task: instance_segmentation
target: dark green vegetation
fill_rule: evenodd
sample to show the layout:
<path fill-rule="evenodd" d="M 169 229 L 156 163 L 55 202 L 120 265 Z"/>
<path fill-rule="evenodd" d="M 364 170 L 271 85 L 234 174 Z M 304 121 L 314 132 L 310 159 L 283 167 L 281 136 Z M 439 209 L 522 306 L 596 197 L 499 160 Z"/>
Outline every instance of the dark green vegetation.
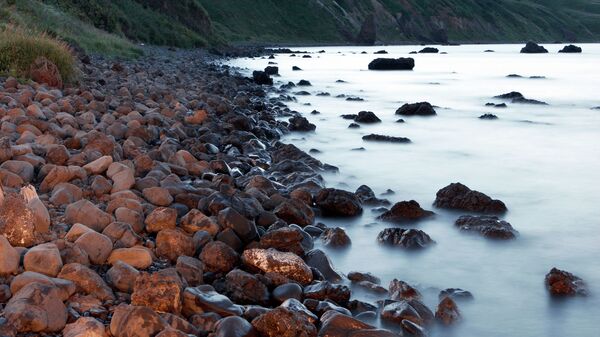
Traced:
<path fill-rule="evenodd" d="M 514 42 L 532 40 L 543 42 L 556 41 L 597 41 L 600 34 L 600 2 L 595 0 L 177 0 L 0 0 L 0 27 L 9 23 L 34 31 L 45 31 L 87 51 L 122 56 L 135 56 L 140 52 L 135 43 L 143 43 L 181 47 L 213 46 L 228 43 L 239 43 L 267 44 L 271 43 L 304 44 L 353 43 L 367 17 L 374 16 L 377 41 L 383 43 L 436 42 Z"/>

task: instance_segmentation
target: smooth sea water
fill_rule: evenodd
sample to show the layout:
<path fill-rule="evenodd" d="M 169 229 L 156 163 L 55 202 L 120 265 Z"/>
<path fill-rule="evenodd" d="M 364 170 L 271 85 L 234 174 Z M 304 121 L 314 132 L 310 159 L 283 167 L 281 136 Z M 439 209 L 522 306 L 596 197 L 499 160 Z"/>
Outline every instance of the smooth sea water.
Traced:
<path fill-rule="evenodd" d="M 311 92 L 312 96 L 299 96 L 288 107 L 300 112 L 318 127 L 314 133 L 293 133 L 282 139 L 306 151 L 317 149 L 322 152 L 313 156 L 322 161 L 339 167 L 339 174 L 325 176 L 328 185 L 353 191 L 363 183 L 379 194 L 391 188 L 397 193 L 387 197 L 393 202 L 413 199 L 437 214 L 434 218 L 408 226 L 424 230 L 438 243 L 418 253 L 380 246 L 376 241 L 377 232 L 394 225 L 375 220 L 376 215 L 367 207 L 361 217 L 350 219 L 318 219 L 331 227 L 340 226 L 346 230 L 352 241 L 351 247 L 343 250 L 323 248 L 330 256 L 336 269 L 345 274 L 354 270 L 371 272 L 381 278 L 385 287 L 394 277 L 416 286 L 425 295 L 425 303 L 435 312 L 438 290 L 453 287 L 471 291 L 475 298 L 471 302 L 458 302 L 463 318 L 462 322 L 451 328 L 434 327 L 431 336 L 482 337 L 598 337 L 600 331 L 600 111 L 590 109 L 600 105 L 600 44 L 582 44 L 583 54 L 557 54 L 562 45 L 545 45 L 550 54 L 518 54 L 522 45 L 483 45 L 437 46 L 444 54 L 412 54 L 416 64 L 414 71 L 368 71 L 367 64 L 376 57 L 407 57 L 411 50 L 421 50 L 421 46 L 293 48 L 310 52 L 311 58 L 292 57 L 288 54 L 278 54 L 275 59 L 237 59 L 228 63 L 246 73 L 263 69 L 269 61 L 276 62 L 281 76 L 274 78 L 277 86 L 292 81 L 309 80 L 313 86 L 295 88 Z M 505 202 L 510 211 L 502 217 L 521 233 L 516 240 L 505 242 L 489 241 L 482 237 L 461 232 L 454 227 L 454 220 L 463 213 L 437 209 L 432 206 L 437 191 L 452 182 L 459 182 Z M 558 300 L 550 298 L 544 286 L 544 276 L 554 266 L 584 278 L 591 296 Z M 433 117 L 402 117 L 406 123 L 396 123 L 395 110 L 403 104 L 425 101 L 435 104 L 438 115 Z M 547 102 L 548 106 L 509 103 L 506 109 L 483 106 L 488 102 L 502 103 L 492 96 L 518 90 L 527 97 Z M 341 118 L 340 114 L 355 114 L 362 110 L 373 111 L 383 122 L 348 130 L 349 121 Z M 408 137 L 412 144 L 392 144 L 365 142 L 360 137 L 371 133 Z M 373 303 L 380 298 L 354 287 L 353 296 Z M 353 103 L 337 97 L 338 93 L 361 97 L 365 101 Z M 477 117 L 485 113 L 498 115 L 499 120 L 482 120 Z M 388 55 L 372 55 L 379 49 L 388 50 Z M 506 78 L 510 74 L 520 74 L 524 78 Z M 319 92 L 329 92 L 331 96 L 315 96 Z M 291 71 L 294 64 L 304 70 Z M 310 115 L 315 108 L 322 114 Z M 366 151 L 352 151 L 362 146 Z M 534 80 L 528 76 L 545 76 Z M 490 48 L 495 53 L 483 53 Z"/>

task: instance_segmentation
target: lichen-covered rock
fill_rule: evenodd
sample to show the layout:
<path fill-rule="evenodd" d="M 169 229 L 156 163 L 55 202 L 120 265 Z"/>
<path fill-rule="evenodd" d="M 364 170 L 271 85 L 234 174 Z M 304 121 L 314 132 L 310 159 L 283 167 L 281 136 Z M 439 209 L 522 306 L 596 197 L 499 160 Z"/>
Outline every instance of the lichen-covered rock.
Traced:
<path fill-rule="evenodd" d="M 17 273 L 19 267 L 20 261 L 20 256 L 16 249 L 12 247 L 10 243 L 4 235 L 0 235 L 0 276 L 3 276 Z"/>
<path fill-rule="evenodd" d="M 131 305 L 146 306 L 158 312 L 167 312 L 177 314 L 181 313 L 182 303 L 182 299 L 183 285 L 181 280 L 174 269 L 165 269 L 158 272 L 151 274 L 143 272 L 136 278 L 133 292 L 131 298 Z"/>

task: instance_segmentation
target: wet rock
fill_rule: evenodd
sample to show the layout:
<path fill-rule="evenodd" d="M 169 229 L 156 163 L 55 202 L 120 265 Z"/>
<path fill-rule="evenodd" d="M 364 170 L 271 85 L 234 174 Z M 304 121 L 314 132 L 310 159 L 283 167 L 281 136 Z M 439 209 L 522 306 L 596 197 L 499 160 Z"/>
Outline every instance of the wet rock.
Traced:
<path fill-rule="evenodd" d="M 269 292 L 266 286 L 255 276 L 239 269 L 234 269 L 226 275 L 224 286 L 225 290 L 224 294 L 231 298 L 235 303 L 244 304 L 253 304 L 266 305 L 269 299 Z"/>
<path fill-rule="evenodd" d="M 216 292 L 212 286 L 208 285 L 202 285 L 197 287 L 189 287 L 184 290 L 183 299 L 183 314 L 189 316 L 196 313 L 213 312 L 223 317 L 232 316 L 242 316 L 242 307 L 233 303 L 229 298 Z"/>
<path fill-rule="evenodd" d="M 336 247 L 345 247 L 351 244 L 351 241 L 349 237 L 343 229 L 339 227 L 334 228 L 326 228 L 321 236 L 321 238 L 325 246 Z"/>
<path fill-rule="evenodd" d="M 301 302 L 303 294 L 303 290 L 301 286 L 295 283 L 286 283 L 288 284 L 283 284 L 277 287 L 273 291 L 273 298 L 280 303 L 285 301 L 289 299 L 295 299 Z"/>
<path fill-rule="evenodd" d="M 400 280 L 394 279 L 390 282 L 389 287 L 390 299 L 397 301 L 402 300 L 421 300 L 422 296 L 418 290 L 407 283 Z"/>
<path fill-rule="evenodd" d="M 66 298 L 61 298 L 61 291 L 57 288 L 51 285 L 36 283 L 30 283 L 16 292 L 7 304 L 4 310 L 4 317 L 15 327 L 18 332 L 56 332 L 60 331 L 65 327 L 67 320 L 67 309 L 63 303 Z"/>
<path fill-rule="evenodd" d="M 355 282 L 368 281 L 375 284 L 380 284 L 381 280 L 377 277 L 370 273 L 359 272 L 355 271 L 350 271 L 347 276 L 350 281 Z"/>
<path fill-rule="evenodd" d="M 423 327 L 431 324 L 434 319 L 434 314 L 422 302 L 415 300 L 404 300 L 397 302 L 393 302 L 384 306 L 381 313 L 381 318 L 386 321 L 402 324 L 405 319 L 419 326 Z"/>
<path fill-rule="evenodd" d="M 316 125 L 315 125 L 311 123 L 304 117 L 299 116 L 295 116 L 289 119 L 289 130 L 292 131 L 299 131 L 304 132 L 313 131 L 316 129 Z"/>
<path fill-rule="evenodd" d="M 551 295 L 556 296 L 574 296 L 578 295 L 585 296 L 588 294 L 587 286 L 582 279 L 566 271 L 560 270 L 553 267 L 545 277 L 545 283 L 547 288 Z"/>
<path fill-rule="evenodd" d="M 0 276 L 3 276 L 12 274 L 16 274 L 18 270 L 20 262 L 20 255 L 15 248 L 13 248 L 4 235 L 0 235 Z"/>
<path fill-rule="evenodd" d="M 320 210 L 322 211 L 323 215 L 330 216 L 344 216 L 348 217 L 352 216 L 356 216 L 362 213 L 362 206 L 357 196 L 350 192 L 332 188 L 327 188 L 321 190 L 315 199 L 315 203 Z"/>
<path fill-rule="evenodd" d="M 301 80 L 296 84 L 299 86 L 310 86 L 312 85 L 309 81 L 305 80 L 301 79 L 303 80 Z"/>
<path fill-rule="evenodd" d="M 420 249 L 428 247 L 435 243 L 426 233 L 420 230 L 414 229 L 390 228 L 386 228 L 378 234 L 377 240 L 381 243 L 407 249 Z"/>
<path fill-rule="evenodd" d="M 302 227 L 310 225 L 314 222 L 315 215 L 312 209 L 305 203 L 297 199 L 291 199 L 283 202 L 276 207 L 273 212 L 277 217 L 285 221 L 290 224 L 296 224 Z"/>
<path fill-rule="evenodd" d="M 165 312 L 179 314 L 182 308 L 182 298 L 183 286 L 181 280 L 174 269 L 164 269 L 160 271 L 152 274 L 142 272 L 135 280 L 133 292 L 131 298 L 131 304 L 138 306 L 146 306 L 158 312 Z"/>
<path fill-rule="evenodd" d="M 161 317 L 150 308 L 142 306 L 134 306 L 125 304 L 121 304 L 115 308 L 110 324 L 110 334 L 115 337 L 148 336 L 154 336 L 165 329 L 168 325 Z"/>
<path fill-rule="evenodd" d="M 25 254 L 23 262 L 24 268 L 27 271 L 37 272 L 52 277 L 56 277 L 61 270 L 63 265 L 60 253 L 57 247 L 54 243 L 46 243 L 33 247 Z"/>
<path fill-rule="evenodd" d="M 484 114 L 480 116 L 479 115 L 479 119 L 490 120 L 494 120 L 499 118 L 496 115 L 492 114 Z"/>
<path fill-rule="evenodd" d="M 136 278 L 139 276 L 140 272 L 136 269 L 130 265 L 124 262 L 120 261 L 116 261 L 111 268 L 107 271 L 106 276 L 107 281 L 112 287 L 121 292 L 128 293 L 132 293 L 133 291 Z"/>
<path fill-rule="evenodd" d="M 330 260 L 326 254 L 322 250 L 318 249 L 313 249 L 307 253 L 305 259 L 307 265 L 319 271 L 323 275 L 325 279 L 331 282 L 339 282 L 342 280 L 342 276 L 334 268 Z"/>
<path fill-rule="evenodd" d="M 317 329 L 306 317 L 301 314 L 286 308 L 278 307 L 258 317 L 252 321 L 252 324 L 261 337 L 317 337 Z"/>
<path fill-rule="evenodd" d="M 239 256 L 231 247 L 224 243 L 219 241 L 214 241 L 207 244 L 203 249 L 200 255 L 200 258 L 208 271 L 219 273 L 226 273 L 230 271 L 238 264 Z"/>
<path fill-rule="evenodd" d="M 383 135 L 375 134 L 370 134 L 362 137 L 363 140 L 368 141 L 382 142 L 397 143 L 410 143 L 411 141 L 410 139 L 403 137 L 399 137 Z"/>
<path fill-rule="evenodd" d="M 315 299 L 321 301 L 330 300 L 340 305 L 345 306 L 350 299 L 351 294 L 350 290 L 347 286 L 340 284 L 334 284 L 327 281 L 320 281 L 305 287 L 304 290 L 304 297 L 308 299 Z"/>
<path fill-rule="evenodd" d="M 370 62 L 368 66 L 368 70 L 413 70 L 415 63 L 413 58 L 400 58 L 396 59 L 390 58 L 377 58 Z"/>
<path fill-rule="evenodd" d="M 582 52 L 582 48 L 571 44 L 566 46 L 564 46 L 560 51 L 559 49 L 559 53 L 580 53 Z"/>
<path fill-rule="evenodd" d="M 369 111 L 360 111 L 356 117 L 354 119 L 355 122 L 360 123 L 368 124 L 377 123 L 381 122 L 381 121 L 373 112 Z"/>
<path fill-rule="evenodd" d="M 92 317 L 81 317 L 73 323 L 66 325 L 62 332 L 62 337 L 109 337 L 106 333 L 104 325 L 99 321 Z"/>
<path fill-rule="evenodd" d="M 287 252 L 281 252 L 274 249 L 248 249 L 243 252 L 242 257 L 242 262 L 249 267 L 258 269 L 266 273 L 273 273 L 280 274 L 290 279 L 298 282 L 302 284 L 309 284 L 313 278 L 312 273 L 308 265 L 299 257 L 295 254 Z"/>
<path fill-rule="evenodd" d="M 446 297 L 441 300 L 439 304 L 435 313 L 435 316 L 438 321 L 444 325 L 451 325 L 457 322 L 460 318 L 460 313 L 456 304 L 450 297 Z"/>
<path fill-rule="evenodd" d="M 507 211 L 505 204 L 499 200 L 495 200 L 480 192 L 469 189 L 468 187 L 460 183 L 453 183 L 437 191 L 434 204 L 436 207 L 454 209 L 466 210 L 466 211 L 486 213 L 503 213 Z"/>
<path fill-rule="evenodd" d="M 427 102 L 418 102 L 420 103 L 405 104 L 396 110 L 395 114 L 405 116 L 431 116 L 436 115 L 436 112 L 431 104 Z"/>
<path fill-rule="evenodd" d="M 422 49 L 417 53 L 437 53 L 440 51 L 436 48 L 432 47 L 426 47 Z"/>
<path fill-rule="evenodd" d="M 223 228 L 231 228 L 236 234 L 243 242 L 249 242 L 256 238 L 258 235 L 257 229 L 254 223 L 243 216 L 234 209 L 229 207 L 219 212 L 217 219 L 219 224 Z"/>
<path fill-rule="evenodd" d="M 413 200 L 408 201 L 404 201 L 396 203 L 390 210 L 380 215 L 377 219 L 386 221 L 395 222 L 402 222 L 413 221 L 423 219 L 434 215 L 432 211 L 424 210 L 419 204 L 419 203 Z"/>
<path fill-rule="evenodd" d="M 387 330 L 378 329 L 373 326 L 360 321 L 357 319 L 332 310 L 325 312 L 321 318 L 321 328 L 319 332 L 319 336 L 344 337 L 398 337 L 398 335 Z"/>
<path fill-rule="evenodd" d="M 262 71 L 253 71 L 253 78 L 254 82 L 260 85 L 273 85 L 273 80 L 266 72 Z"/>
<path fill-rule="evenodd" d="M 279 68 L 276 66 L 267 66 L 263 71 L 269 75 L 277 75 L 279 71 Z"/>
<path fill-rule="evenodd" d="M 218 321 L 214 334 L 214 337 L 256 337 L 257 334 L 254 328 L 249 322 L 242 318 L 234 316 L 230 316 Z"/>
<path fill-rule="evenodd" d="M 508 222 L 501 220 L 497 217 L 493 216 L 477 216 L 465 215 L 456 220 L 455 225 L 462 230 L 465 231 L 477 232 L 487 238 L 494 239 L 514 239 L 519 234 Z"/>
<path fill-rule="evenodd" d="M 438 298 L 441 301 L 443 298 L 448 297 L 455 301 L 462 300 L 471 300 L 473 299 L 473 295 L 468 291 L 463 290 L 458 288 L 449 288 L 444 290 L 443 290 L 439 293 Z"/>
<path fill-rule="evenodd" d="M 523 53 L 548 53 L 548 52 L 544 47 L 539 45 L 535 43 L 530 41 L 531 42 L 527 42 L 526 46 L 522 48 L 520 52 Z"/>
<path fill-rule="evenodd" d="M 159 232 L 156 238 L 156 252 L 157 256 L 168 259 L 172 262 L 176 261 L 179 256 L 193 256 L 195 252 L 195 246 L 192 237 L 188 235 L 181 230 L 177 229 L 164 229 Z"/>
<path fill-rule="evenodd" d="M 285 227 L 273 230 L 270 230 L 263 235 L 260 240 L 260 247 L 265 249 L 269 248 L 273 248 L 283 252 L 291 252 L 297 254 L 295 255 L 303 256 L 305 252 L 302 242 L 304 238 L 300 230 L 292 227 Z"/>

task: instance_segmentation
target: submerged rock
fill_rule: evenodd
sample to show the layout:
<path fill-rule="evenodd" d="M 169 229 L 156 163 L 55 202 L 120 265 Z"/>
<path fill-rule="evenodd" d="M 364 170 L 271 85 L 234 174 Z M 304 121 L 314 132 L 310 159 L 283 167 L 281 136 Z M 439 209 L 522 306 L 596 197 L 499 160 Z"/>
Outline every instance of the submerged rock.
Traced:
<path fill-rule="evenodd" d="M 368 68 L 370 70 L 413 70 L 415 63 L 413 58 L 400 58 L 396 59 L 390 58 L 377 58 L 369 63 Z"/>
<path fill-rule="evenodd" d="M 465 215 L 456 220 L 455 225 L 464 231 L 470 231 L 479 233 L 487 238 L 496 239 L 514 239 L 519 234 L 508 222 L 501 220 L 494 216 L 477 216 Z"/>
<path fill-rule="evenodd" d="M 378 234 L 377 238 L 378 242 L 385 244 L 407 249 L 418 249 L 425 248 L 435 243 L 428 234 L 420 230 L 414 229 L 392 228 L 386 228 Z"/>
<path fill-rule="evenodd" d="M 582 279 L 566 271 L 560 270 L 553 267 L 545 277 L 545 283 L 547 288 L 551 295 L 556 296 L 575 296 L 577 295 L 584 296 L 588 294 L 587 286 Z"/>
<path fill-rule="evenodd" d="M 411 142 L 410 138 L 389 136 L 376 134 L 370 134 L 362 137 L 363 140 L 368 141 L 384 142 L 395 143 L 409 143 Z"/>
<path fill-rule="evenodd" d="M 502 201 L 493 199 L 486 195 L 478 191 L 475 191 L 460 183 L 451 183 L 451 184 L 441 189 L 437 192 L 434 204 L 437 207 L 442 208 L 466 210 L 467 211 L 485 213 L 503 213 L 507 211 L 505 204 Z"/>

